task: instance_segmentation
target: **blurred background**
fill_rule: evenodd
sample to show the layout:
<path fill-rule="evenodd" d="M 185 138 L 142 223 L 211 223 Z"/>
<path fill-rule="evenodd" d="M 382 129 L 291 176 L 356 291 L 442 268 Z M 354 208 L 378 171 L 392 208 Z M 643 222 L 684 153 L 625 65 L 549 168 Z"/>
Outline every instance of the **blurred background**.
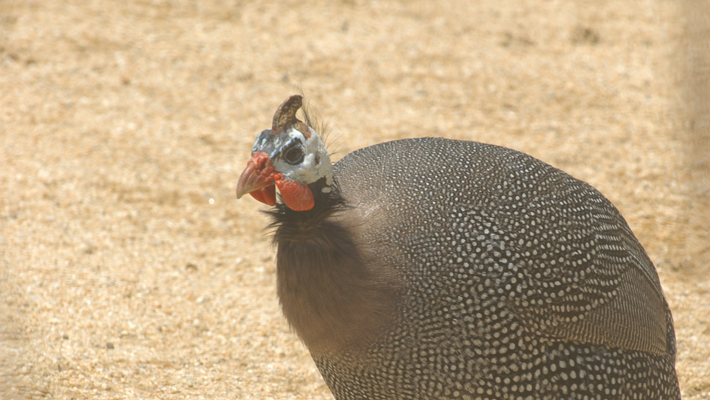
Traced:
<path fill-rule="evenodd" d="M 710 155 L 710 0 L 613 0 L 339 1 L 0 0 L 0 399 L 115 399 L 311 399 L 332 398 L 303 346 L 282 318 L 275 292 L 274 253 L 265 229 L 264 205 L 249 198 L 235 200 L 235 187 L 257 134 L 270 126 L 274 110 L 291 94 L 301 92 L 328 127 L 334 161 L 357 148 L 406 137 L 439 136 L 498 144 L 531 154 L 595 186 L 619 208 L 657 266 L 675 320 L 678 343 L 677 367 L 684 399 L 710 398 Z"/>

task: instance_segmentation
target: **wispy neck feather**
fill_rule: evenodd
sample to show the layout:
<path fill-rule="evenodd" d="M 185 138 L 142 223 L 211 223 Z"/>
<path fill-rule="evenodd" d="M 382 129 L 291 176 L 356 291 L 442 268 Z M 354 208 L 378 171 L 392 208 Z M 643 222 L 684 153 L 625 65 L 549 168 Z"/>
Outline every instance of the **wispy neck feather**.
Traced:
<path fill-rule="evenodd" d="M 347 211 L 347 204 L 340 196 L 336 186 L 332 191 L 318 196 L 314 208 L 304 212 L 295 212 L 281 206 L 271 213 L 275 229 L 274 240 L 278 247 L 277 264 L 277 289 L 284 314 L 292 327 L 310 350 L 312 355 L 345 351 L 349 348 L 366 346 L 376 340 L 378 332 L 391 323 L 395 315 L 397 288 L 392 277 L 375 267 L 376 261 L 367 259 L 350 229 L 336 214 Z"/>
<path fill-rule="evenodd" d="M 269 227 L 271 229 L 275 229 L 274 242 L 277 243 L 281 240 L 298 240 L 305 230 L 315 229 L 322 221 L 347 208 L 345 201 L 341 196 L 336 182 L 327 182 L 326 177 L 319 180 L 309 185 L 308 185 L 314 197 L 314 206 L 311 210 L 301 211 L 296 211 L 292 210 L 281 201 L 277 202 L 273 209 L 264 212 L 271 216 L 272 221 Z"/>

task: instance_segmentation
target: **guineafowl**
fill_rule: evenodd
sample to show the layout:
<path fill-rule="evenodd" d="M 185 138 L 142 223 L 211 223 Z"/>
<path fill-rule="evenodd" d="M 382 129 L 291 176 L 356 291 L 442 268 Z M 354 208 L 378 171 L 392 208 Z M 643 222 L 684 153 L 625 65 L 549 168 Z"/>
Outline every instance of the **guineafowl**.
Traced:
<path fill-rule="evenodd" d="M 680 399 L 675 368 L 675 337 L 672 319 L 655 267 L 617 209 L 593 187 L 535 158 L 511 149 L 481 143 L 434 138 L 396 140 L 357 150 L 333 165 L 319 133 L 296 117 L 303 98 L 295 94 L 276 110 L 271 129 L 259 133 L 237 188 L 237 198 L 247 193 L 270 206 L 277 252 L 277 291 L 285 317 L 308 349 L 335 399 Z"/>

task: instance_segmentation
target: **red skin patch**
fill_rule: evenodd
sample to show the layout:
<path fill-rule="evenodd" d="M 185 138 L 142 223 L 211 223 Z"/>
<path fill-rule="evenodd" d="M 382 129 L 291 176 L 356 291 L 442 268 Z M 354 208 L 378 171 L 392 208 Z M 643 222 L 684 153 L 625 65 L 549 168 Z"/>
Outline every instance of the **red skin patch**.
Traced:
<path fill-rule="evenodd" d="M 255 199 L 270 206 L 274 206 L 276 202 L 275 191 L 275 185 L 271 184 L 262 189 L 258 189 L 249 193 Z"/>
<path fill-rule="evenodd" d="M 288 207 L 295 211 L 304 211 L 312 209 L 314 205 L 314 199 L 310 188 L 306 185 L 287 179 L 280 173 L 275 171 L 268 156 L 265 152 L 258 152 L 253 154 L 239 180 L 237 188 L 237 199 L 248 192 L 257 200 L 271 206 L 275 205 L 276 200 L 275 195 L 275 186 L 278 186 L 285 203 Z"/>
<path fill-rule="evenodd" d="M 299 183 L 295 181 L 284 178 L 282 174 L 277 173 L 272 175 L 275 183 L 278 187 L 285 204 L 294 211 L 304 211 L 312 209 L 314 206 L 314 198 L 310 189 L 307 185 Z"/>

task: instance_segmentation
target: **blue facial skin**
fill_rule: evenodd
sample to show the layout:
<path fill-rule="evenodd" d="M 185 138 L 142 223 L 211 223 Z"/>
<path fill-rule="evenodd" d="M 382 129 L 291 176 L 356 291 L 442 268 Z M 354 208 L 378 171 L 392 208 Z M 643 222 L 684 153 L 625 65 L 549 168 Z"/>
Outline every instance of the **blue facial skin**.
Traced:
<path fill-rule="evenodd" d="M 266 152 L 272 160 L 286 150 L 291 148 L 294 145 L 301 144 L 300 139 L 294 138 L 284 134 L 273 135 L 271 129 L 266 129 L 259 134 L 256 139 L 252 150 L 252 154 L 261 151 Z"/>

